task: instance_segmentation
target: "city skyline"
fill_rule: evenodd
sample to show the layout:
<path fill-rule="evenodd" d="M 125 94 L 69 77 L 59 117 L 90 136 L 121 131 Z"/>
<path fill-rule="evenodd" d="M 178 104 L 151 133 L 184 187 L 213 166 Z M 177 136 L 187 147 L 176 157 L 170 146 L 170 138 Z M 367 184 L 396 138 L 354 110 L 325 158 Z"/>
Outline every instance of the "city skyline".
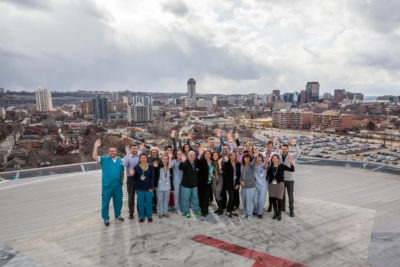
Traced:
<path fill-rule="evenodd" d="M 102 1 L 54 2 L 2 0 L 0 4 L 4 14 L 0 20 L 0 59 L 3 63 L 0 68 L 0 87 L 11 90 L 35 91 L 40 85 L 53 91 L 99 90 L 112 91 L 135 90 L 147 92 L 173 92 L 186 93 L 187 87 L 186 80 L 193 76 L 197 83 L 196 89 L 199 94 L 215 93 L 234 94 L 246 92 L 264 94 L 278 88 L 283 93 L 304 90 L 308 81 L 320 82 L 320 95 L 339 89 L 362 93 L 367 96 L 400 94 L 399 70 L 400 60 L 396 56 L 400 50 L 398 34 L 399 24 L 396 11 L 400 6 L 397 1 L 387 1 L 384 5 L 377 1 L 327 1 L 297 2 L 243 1 L 239 2 L 219 1 L 186 2 L 177 0 L 160 2 L 124 1 L 116 3 Z"/>

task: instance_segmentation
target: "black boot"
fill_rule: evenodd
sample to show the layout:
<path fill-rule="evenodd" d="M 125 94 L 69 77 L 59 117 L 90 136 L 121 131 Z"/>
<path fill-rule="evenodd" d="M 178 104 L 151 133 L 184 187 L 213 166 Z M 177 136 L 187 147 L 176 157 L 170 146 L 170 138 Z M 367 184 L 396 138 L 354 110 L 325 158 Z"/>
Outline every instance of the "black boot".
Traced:
<path fill-rule="evenodd" d="M 222 205 L 222 201 L 218 201 L 217 204 L 218 202 L 219 212 L 218 211 L 217 215 L 222 215 L 224 211 L 223 210 Z"/>
<path fill-rule="evenodd" d="M 278 211 L 276 205 L 273 205 L 274 214 L 272 218 L 273 219 L 277 219 L 278 217 Z"/>
<path fill-rule="evenodd" d="M 281 221 L 281 213 L 282 212 L 278 211 L 278 217 L 277 215 L 278 221 Z"/>

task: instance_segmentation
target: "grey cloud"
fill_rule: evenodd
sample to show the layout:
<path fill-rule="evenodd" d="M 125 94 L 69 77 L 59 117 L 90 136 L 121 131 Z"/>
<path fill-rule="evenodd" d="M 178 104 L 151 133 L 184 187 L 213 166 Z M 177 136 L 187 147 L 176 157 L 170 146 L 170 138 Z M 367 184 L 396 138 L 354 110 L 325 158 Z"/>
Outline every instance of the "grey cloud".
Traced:
<path fill-rule="evenodd" d="M 28 64 L 19 64 L 16 60 L 17 54 L 7 53 L 8 57 L 3 61 L 5 65 L 14 66 L 14 78 L 19 76 L 17 80 L 18 86 L 32 88 L 39 84 L 55 90 L 92 89 L 105 89 L 109 90 L 141 88 L 147 90 L 176 90 L 176 88 L 160 88 L 160 82 L 164 80 L 182 80 L 182 87 L 189 76 L 194 76 L 198 81 L 207 76 L 219 77 L 223 79 L 236 80 L 259 80 L 261 66 L 252 59 L 240 54 L 225 47 L 216 47 L 207 41 L 195 37 L 182 35 L 181 39 L 187 41 L 190 48 L 190 53 L 183 52 L 174 42 L 168 42 L 155 49 L 131 50 L 110 45 L 105 36 L 107 29 L 104 24 L 88 24 L 81 20 L 76 20 L 67 24 L 73 28 L 85 24 L 92 35 L 91 39 L 85 36 L 85 31 L 78 33 L 60 28 L 64 39 L 76 39 L 80 41 L 52 51 L 37 51 L 37 57 Z M 47 45 L 51 47 L 63 46 L 63 40 L 54 36 L 53 42 Z M 16 85 L 8 77 L 4 76 L 2 87 Z"/>
<path fill-rule="evenodd" d="M 0 57 L 2 57 L 4 59 L 10 59 L 15 60 L 13 59 L 22 60 L 32 60 L 33 58 L 33 57 L 24 53 L 19 52 L 10 50 L 0 47 Z"/>
<path fill-rule="evenodd" d="M 114 19 L 114 18 L 110 12 L 109 12 L 105 9 L 100 7 L 95 3 L 89 0 L 80 0 L 79 3 L 80 8 L 84 11 L 84 13 L 92 17 L 105 21 L 106 22 L 115 20 Z"/>
<path fill-rule="evenodd" d="M 394 35 L 389 35 L 381 39 L 376 40 L 372 40 L 367 44 L 369 45 L 359 46 L 357 51 L 349 55 L 349 62 L 358 66 L 367 66 L 371 68 L 375 68 L 384 69 L 390 71 L 400 71 L 400 59 L 398 56 L 400 53 L 400 36 Z"/>
<path fill-rule="evenodd" d="M 369 27 L 375 31 L 383 33 L 394 33 L 400 29 L 400 17 L 399 13 L 400 7 L 400 2 L 397 0 L 386 0 L 388 1 L 371 0 L 367 1 L 363 0 L 353 0 L 348 2 L 349 9 L 353 14 L 357 15 L 357 19 L 360 19 L 360 27 Z"/>
<path fill-rule="evenodd" d="M 26 8 L 32 9 L 45 10 L 49 10 L 51 9 L 51 5 L 46 1 L 38 0 L 0 0 L 0 2 L 5 2 L 14 5 Z"/>
<path fill-rule="evenodd" d="M 173 14 L 178 17 L 183 17 L 187 15 L 189 11 L 189 10 L 185 2 L 178 0 L 174 0 L 172 1 L 165 1 L 162 5 L 164 11 L 169 12 Z"/>

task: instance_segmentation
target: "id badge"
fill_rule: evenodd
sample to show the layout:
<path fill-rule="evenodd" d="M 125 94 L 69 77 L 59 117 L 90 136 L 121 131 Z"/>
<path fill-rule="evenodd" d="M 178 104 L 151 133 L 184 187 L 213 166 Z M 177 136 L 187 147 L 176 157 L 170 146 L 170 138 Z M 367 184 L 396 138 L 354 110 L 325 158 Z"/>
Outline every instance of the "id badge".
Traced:
<path fill-rule="evenodd" d="M 272 184 L 277 184 L 277 180 L 274 180 L 273 179 Z"/>
<path fill-rule="evenodd" d="M 147 178 L 146 177 L 145 175 L 141 175 L 140 179 L 143 181 Z"/>

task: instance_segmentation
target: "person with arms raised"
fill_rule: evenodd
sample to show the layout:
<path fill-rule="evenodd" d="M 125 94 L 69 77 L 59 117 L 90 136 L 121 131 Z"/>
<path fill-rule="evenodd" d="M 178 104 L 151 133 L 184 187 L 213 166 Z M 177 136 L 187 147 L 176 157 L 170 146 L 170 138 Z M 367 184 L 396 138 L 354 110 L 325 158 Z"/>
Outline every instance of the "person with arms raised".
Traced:
<path fill-rule="evenodd" d="M 122 160 L 117 156 L 117 149 L 114 147 L 109 147 L 109 156 L 99 156 L 97 151 L 101 144 L 101 140 L 97 139 L 95 142 L 93 151 L 92 156 L 95 161 L 101 164 L 102 168 L 102 208 L 101 212 L 104 222 L 105 226 L 110 226 L 109 209 L 109 205 L 111 198 L 113 199 L 114 213 L 116 219 L 120 221 L 124 221 L 124 219 L 121 215 L 122 203 L 123 196 L 122 192 L 122 188 L 124 176 L 124 168 Z"/>

